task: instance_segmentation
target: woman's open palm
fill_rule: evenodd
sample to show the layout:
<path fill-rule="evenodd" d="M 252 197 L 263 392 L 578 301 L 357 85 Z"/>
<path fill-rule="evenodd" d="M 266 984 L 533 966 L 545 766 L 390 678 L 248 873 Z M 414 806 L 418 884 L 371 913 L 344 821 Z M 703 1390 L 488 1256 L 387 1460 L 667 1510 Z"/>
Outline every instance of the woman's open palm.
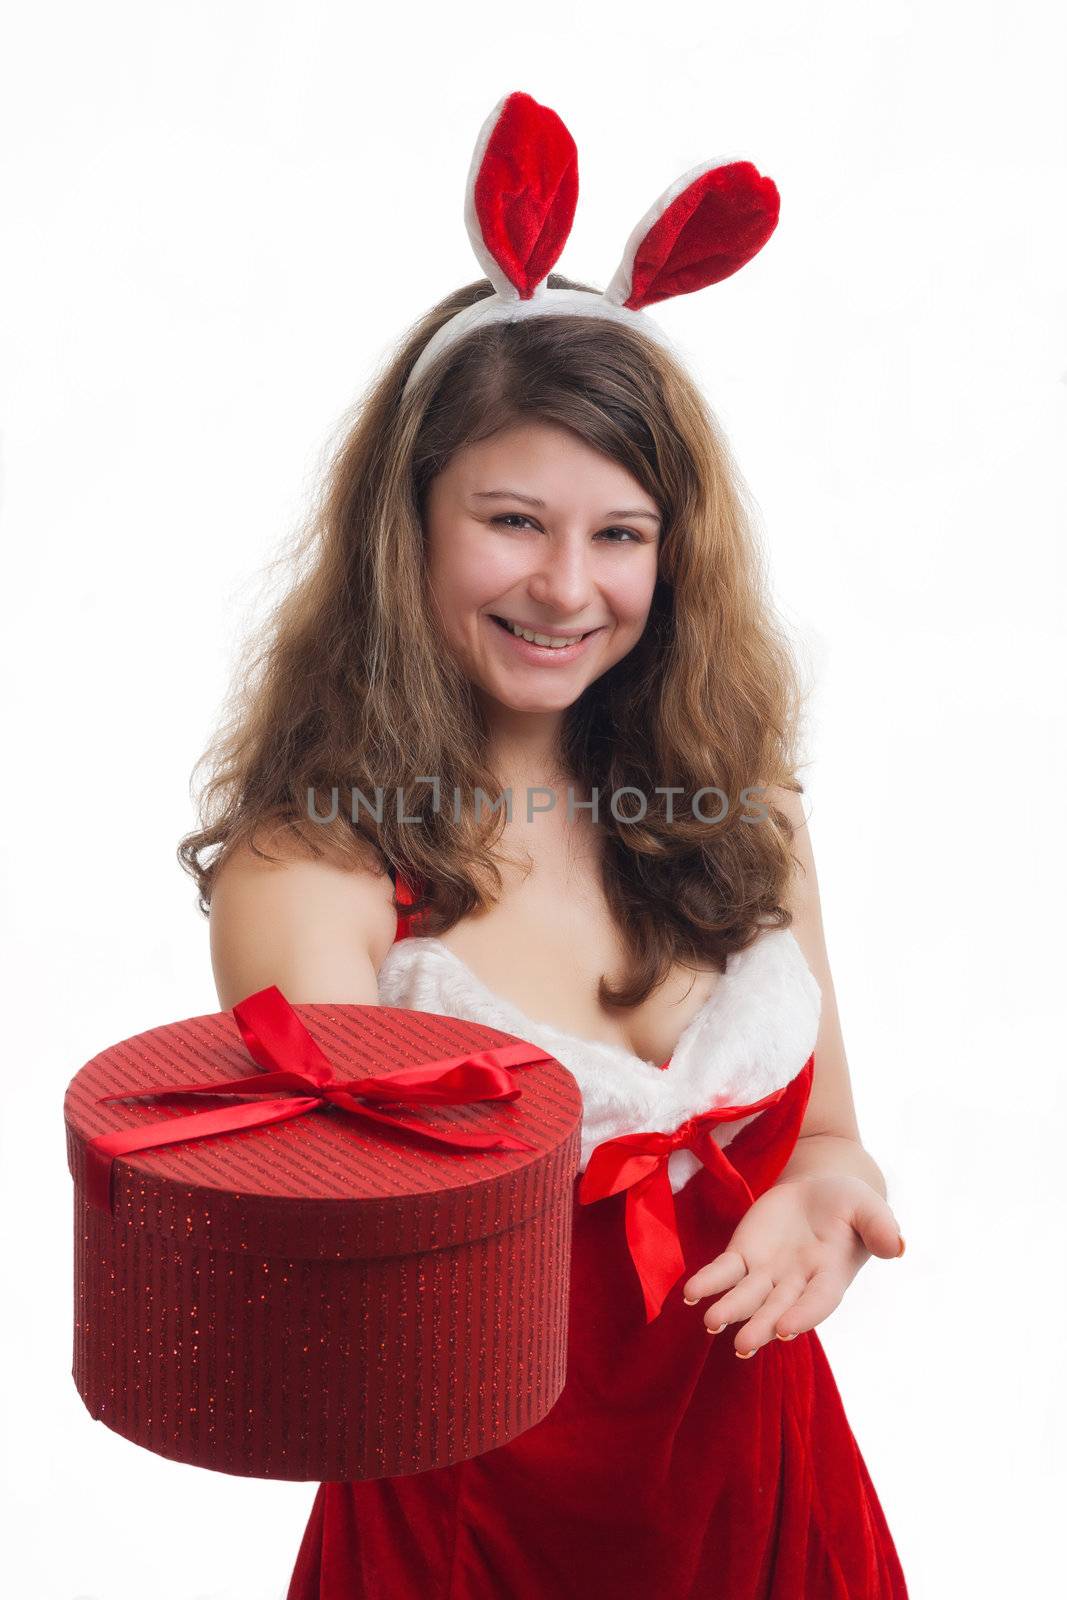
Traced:
<path fill-rule="evenodd" d="M 810 1174 L 775 1184 L 756 1199 L 738 1225 L 725 1251 L 686 1280 L 682 1292 L 689 1302 L 719 1296 L 703 1315 L 708 1332 L 719 1332 L 733 1321 L 745 1323 L 734 1342 L 737 1355 L 749 1357 L 773 1337 L 789 1339 L 814 1327 L 836 1308 L 852 1280 L 872 1254 L 887 1259 L 903 1254 L 903 1242 L 893 1213 L 881 1195 L 866 1181 L 855 1176 Z"/>

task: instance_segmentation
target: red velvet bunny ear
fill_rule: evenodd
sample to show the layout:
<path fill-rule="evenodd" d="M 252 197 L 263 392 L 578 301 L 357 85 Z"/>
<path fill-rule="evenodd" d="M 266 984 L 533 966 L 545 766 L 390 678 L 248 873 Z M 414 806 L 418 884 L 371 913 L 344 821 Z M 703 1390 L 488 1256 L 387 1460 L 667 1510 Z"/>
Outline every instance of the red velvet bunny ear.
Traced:
<path fill-rule="evenodd" d="M 635 311 L 674 296 L 699 290 L 736 272 L 762 248 L 776 227 L 779 214 L 779 193 L 772 179 L 761 176 L 751 161 L 734 161 L 723 164 L 707 163 L 692 169 L 662 194 L 632 231 L 621 262 L 603 298 Z"/>
<path fill-rule="evenodd" d="M 578 195 L 577 151 L 574 140 L 559 116 L 524 92 L 513 92 L 500 101 L 484 124 L 477 141 L 467 183 L 465 222 L 477 258 L 497 291 L 504 298 L 530 299 L 558 260 L 572 226 Z"/>

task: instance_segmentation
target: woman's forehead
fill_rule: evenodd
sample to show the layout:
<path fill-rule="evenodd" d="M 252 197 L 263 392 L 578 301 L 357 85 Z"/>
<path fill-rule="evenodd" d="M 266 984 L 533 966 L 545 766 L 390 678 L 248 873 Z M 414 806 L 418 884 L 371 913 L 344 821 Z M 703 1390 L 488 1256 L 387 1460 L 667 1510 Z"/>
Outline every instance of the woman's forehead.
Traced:
<path fill-rule="evenodd" d="M 569 429 L 533 421 L 513 427 L 457 451 L 440 476 L 455 496 L 480 506 L 490 506 L 494 500 L 510 499 L 529 502 L 533 509 L 548 509 L 554 504 L 572 503 L 577 498 L 595 503 L 598 512 L 610 507 L 612 514 L 658 511 L 655 502 L 623 465 L 588 444 Z"/>

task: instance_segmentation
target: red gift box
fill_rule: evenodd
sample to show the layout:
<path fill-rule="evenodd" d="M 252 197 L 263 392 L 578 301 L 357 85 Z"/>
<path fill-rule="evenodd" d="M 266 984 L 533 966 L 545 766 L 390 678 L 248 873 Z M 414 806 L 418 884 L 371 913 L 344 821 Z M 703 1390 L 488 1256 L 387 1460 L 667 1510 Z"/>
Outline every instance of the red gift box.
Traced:
<path fill-rule="evenodd" d="M 68 1163 L 75 1183 L 74 1380 L 90 1414 L 130 1440 L 172 1459 L 240 1475 L 298 1480 L 359 1480 L 413 1473 L 461 1461 L 501 1445 L 541 1420 L 564 1388 L 574 1179 L 579 1165 L 582 1104 L 577 1082 L 561 1064 L 525 1040 L 470 1021 L 386 1006 L 289 1005 L 274 987 L 233 1007 L 147 1031 L 102 1051 L 75 1075 L 65 1097 Z M 180 1141 L 134 1150 L 122 1146 L 174 1138 Z"/>

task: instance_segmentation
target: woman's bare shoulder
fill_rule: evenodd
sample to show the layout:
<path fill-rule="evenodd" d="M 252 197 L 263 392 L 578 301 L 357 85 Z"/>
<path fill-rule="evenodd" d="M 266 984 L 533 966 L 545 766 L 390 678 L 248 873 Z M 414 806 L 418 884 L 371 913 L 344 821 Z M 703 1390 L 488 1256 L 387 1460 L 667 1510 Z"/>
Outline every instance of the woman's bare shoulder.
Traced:
<path fill-rule="evenodd" d="M 275 983 L 291 1003 L 377 1003 L 377 972 L 397 933 L 392 881 L 380 857 L 367 844 L 358 865 L 327 855 L 317 855 L 282 825 L 258 830 L 254 843 L 237 845 L 221 864 L 212 887 L 209 916 L 211 959 L 220 1005 L 224 1010 L 258 989 Z"/>

